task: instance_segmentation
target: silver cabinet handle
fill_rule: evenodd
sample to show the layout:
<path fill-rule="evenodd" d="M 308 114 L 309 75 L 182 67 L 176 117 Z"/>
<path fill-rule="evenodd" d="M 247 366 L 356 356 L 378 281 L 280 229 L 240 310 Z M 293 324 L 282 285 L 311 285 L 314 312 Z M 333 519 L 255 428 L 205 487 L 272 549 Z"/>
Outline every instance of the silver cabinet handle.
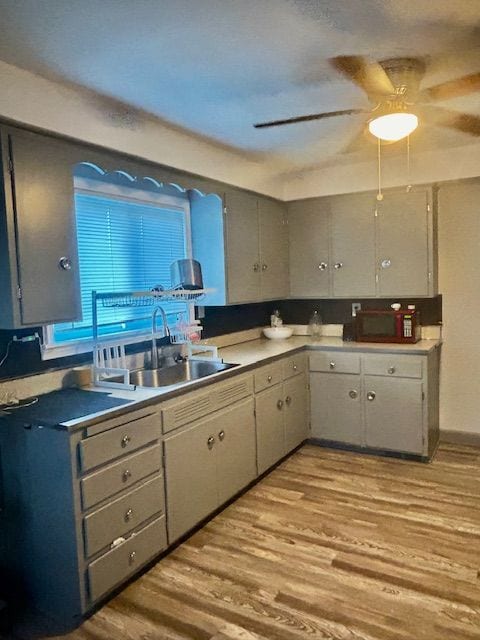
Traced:
<path fill-rule="evenodd" d="M 293 363 L 292 367 L 293 371 L 297 371 L 298 368 L 296 363 Z"/>
<path fill-rule="evenodd" d="M 266 271 L 268 269 L 268 265 L 264 263 L 262 265 L 262 271 Z"/>
<path fill-rule="evenodd" d="M 387 371 L 388 371 L 389 374 L 394 374 L 396 370 L 394 366 L 390 366 Z"/>
<path fill-rule="evenodd" d="M 353 389 L 349 391 L 349 397 L 353 399 L 356 399 L 358 396 L 358 391 L 354 389 Z"/>
<path fill-rule="evenodd" d="M 285 398 L 285 402 L 287 406 L 291 406 L 290 405 L 292 401 L 292 398 L 289 396 L 288 396 Z"/>
<path fill-rule="evenodd" d="M 283 406 L 283 400 L 278 400 L 277 403 L 277 409 L 282 410 Z"/>
<path fill-rule="evenodd" d="M 215 438 L 212 436 L 210 436 L 207 440 L 207 445 L 210 450 L 212 449 L 215 443 Z"/>
<path fill-rule="evenodd" d="M 68 271 L 72 269 L 72 263 L 71 259 L 65 256 L 62 256 L 59 260 L 58 264 L 61 269 Z"/>
<path fill-rule="evenodd" d="M 220 441 L 223 441 L 225 437 L 225 433 L 224 430 L 222 430 L 218 433 L 218 437 Z"/>
<path fill-rule="evenodd" d="M 131 440 L 130 436 L 126 435 L 122 438 L 121 443 L 122 448 L 126 448 L 130 442 Z"/>
<path fill-rule="evenodd" d="M 320 262 L 318 266 L 319 270 L 324 271 L 327 269 L 328 265 L 326 262 Z"/>
<path fill-rule="evenodd" d="M 367 393 L 367 400 L 370 401 L 374 401 L 376 396 L 376 393 L 372 391 Z"/>
<path fill-rule="evenodd" d="M 339 262 L 334 264 L 334 269 L 338 270 L 342 268 L 343 267 L 343 263 L 341 262 Z"/>
<path fill-rule="evenodd" d="M 333 361 L 332 360 L 329 364 L 329 368 L 333 370 L 334 368 L 335 370 L 336 365 L 337 364 Z"/>
<path fill-rule="evenodd" d="M 123 472 L 122 477 L 123 482 L 127 482 L 132 476 L 132 474 L 130 470 L 127 469 Z"/>
<path fill-rule="evenodd" d="M 271 383 L 269 382 L 271 382 L 273 378 L 272 375 L 269 375 L 267 378 L 267 382 Z"/>
<path fill-rule="evenodd" d="M 125 522 L 129 522 L 132 518 L 133 514 L 133 510 L 132 508 L 128 508 L 125 513 L 124 518 Z"/>
<path fill-rule="evenodd" d="M 256 272 L 258 272 L 260 270 L 260 266 L 259 263 L 254 263 L 253 267 L 253 271 Z"/>
<path fill-rule="evenodd" d="M 390 267 L 392 263 L 390 259 L 385 259 L 381 261 L 381 267 L 384 269 L 386 269 Z"/>
<path fill-rule="evenodd" d="M 135 563 L 136 559 L 136 553 L 137 552 L 133 551 L 129 554 L 129 564 L 131 565 Z"/>

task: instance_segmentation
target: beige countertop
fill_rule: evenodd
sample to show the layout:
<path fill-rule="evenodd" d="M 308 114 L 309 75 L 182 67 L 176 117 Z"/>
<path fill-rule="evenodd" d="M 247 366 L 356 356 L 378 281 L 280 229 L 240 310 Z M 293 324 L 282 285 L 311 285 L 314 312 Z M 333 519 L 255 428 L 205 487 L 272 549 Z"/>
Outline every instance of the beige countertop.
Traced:
<path fill-rule="evenodd" d="M 344 342 L 339 337 L 323 337 L 317 341 L 312 341 L 310 336 L 293 336 L 286 340 L 270 340 L 261 338 L 219 349 L 218 355 L 226 362 L 239 364 L 239 366 L 199 380 L 185 383 L 180 386 L 157 389 L 139 388 L 132 390 L 89 387 L 92 392 L 108 392 L 113 397 L 131 401 L 121 406 L 91 414 L 72 420 L 62 422 L 59 427 L 72 431 L 144 406 L 152 405 L 245 372 L 257 366 L 301 350 L 333 350 L 382 353 L 399 353 L 421 355 L 426 355 L 441 345 L 441 340 L 422 340 L 415 344 L 387 344 Z"/>

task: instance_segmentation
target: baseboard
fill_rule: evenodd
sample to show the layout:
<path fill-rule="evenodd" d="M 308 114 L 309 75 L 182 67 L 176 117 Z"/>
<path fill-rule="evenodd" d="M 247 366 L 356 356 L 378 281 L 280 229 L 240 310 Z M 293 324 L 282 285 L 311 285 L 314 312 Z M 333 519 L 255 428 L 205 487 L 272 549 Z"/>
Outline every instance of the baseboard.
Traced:
<path fill-rule="evenodd" d="M 471 445 L 480 447 L 480 433 L 450 430 L 440 430 L 440 442 L 456 444 Z"/>

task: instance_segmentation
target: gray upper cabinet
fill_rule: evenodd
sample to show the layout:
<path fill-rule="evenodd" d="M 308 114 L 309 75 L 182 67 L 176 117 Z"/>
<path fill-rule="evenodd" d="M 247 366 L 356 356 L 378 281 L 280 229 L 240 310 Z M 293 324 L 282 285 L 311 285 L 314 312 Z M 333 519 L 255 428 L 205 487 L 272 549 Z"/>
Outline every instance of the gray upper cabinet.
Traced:
<path fill-rule="evenodd" d="M 376 295 L 375 276 L 375 220 L 374 199 L 371 194 L 354 194 L 331 199 L 331 219 L 330 223 L 331 233 L 331 257 L 332 291 L 333 297 L 372 297 Z"/>
<path fill-rule="evenodd" d="M 422 297 L 433 296 L 437 293 L 436 270 L 436 215 L 432 204 L 433 196 L 431 188 L 416 188 L 409 192 L 397 189 L 385 192 L 383 201 L 377 202 L 374 193 L 350 194 L 292 202 L 288 206 L 290 261 L 290 297 L 348 298 L 399 297 Z"/>
<path fill-rule="evenodd" d="M 232 191 L 225 196 L 226 208 L 226 238 L 228 303 L 239 303 L 259 300 L 260 292 L 260 258 L 257 198 L 250 194 L 242 192 Z"/>
<path fill-rule="evenodd" d="M 427 296 L 431 294 L 432 267 L 429 262 L 431 252 L 428 240 L 429 236 L 429 222 L 431 211 L 429 190 L 424 189 L 419 191 L 391 193 L 385 196 L 384 200 L 377 205 L 377 231 L 378 285 L 379 295 L 384 297 L 399 296 Z"/>
<path fill-rule="evenodd" d="M 81 305 L 79 295 L 79 276 L 75 224 L 73 184 L 73 167 L 75 160 L 69 143 L 37 134 L 5 127 L 1 132 L 3 183 L 0 244 L 1 248 L 0 266 L 2 290 L 4 294 L 0 314 L 0 326 L 4 328 L 38 325 L 56 322 L 70 321 L 81 317 Z"/>
<path fill-rule="evenodd" d="M 261 261 L 260 265 L 261 271 L 261 299 L 265 300 L 270 299 L 285 298 L 288 294 L 288 238 L 286 220 L 286 207 L 282 203 L 263 198 L 258 198 L 258 208 L 260 255 Z"/>
<path fill-rule="evenodd" d="M 330 297 L 330 262 L 329 239 L 330 201 L 325 198 L 293 202 L 288 205 L 289 251 L 290 271 L 290 297 Z"/>

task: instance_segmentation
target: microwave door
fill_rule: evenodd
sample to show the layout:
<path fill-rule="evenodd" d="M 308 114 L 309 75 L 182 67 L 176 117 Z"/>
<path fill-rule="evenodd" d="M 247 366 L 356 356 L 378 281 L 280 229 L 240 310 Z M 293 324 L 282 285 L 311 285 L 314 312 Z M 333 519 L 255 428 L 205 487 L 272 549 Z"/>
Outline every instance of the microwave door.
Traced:
<path fill-rule="evenodd" d="M 384 315 L 380 314 L 373 316 L 367 316 L 362 318 L 362 329 L 361 334 L 366 337 L 377 338 L 395 338 L 397 334 L 396 318 L 394 315 L 388 314 Z"/>

